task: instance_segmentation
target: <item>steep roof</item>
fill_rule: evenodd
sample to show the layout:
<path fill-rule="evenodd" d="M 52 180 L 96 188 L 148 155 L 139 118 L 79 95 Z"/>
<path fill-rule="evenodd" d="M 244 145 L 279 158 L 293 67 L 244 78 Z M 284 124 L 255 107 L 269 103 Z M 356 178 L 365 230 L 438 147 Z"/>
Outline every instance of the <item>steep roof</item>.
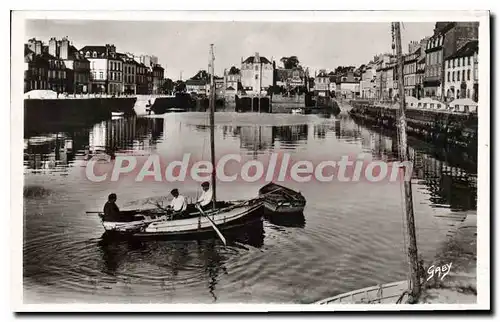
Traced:
<path fill-rule="evenodd" d="M 92 52 L 102 53 L 106 53 L 106 46 L 96 46 L 90 45 L 89 46 L 85 46 L 79 50 L 85 52 L 87 51 Z"/>
<path fill-rule="evenodd" d="M 243 61 L 243 63 L 254 63 L 255 59 L 255 57 L 253 56 L 249 56 L 248 58 Z M 266 64 L 271 64 L 271 63 L 266 57 L 262 56 L 260 56 L 260 62 Z"/>
<path fill-rule="evenodd" d="M 466 57 L 473 56 L 475 52 L 478 52 L 478 40 L 473 40 L 468 42 L 459 49 L 453 54 L 447 57 L 446 60 L 462 57 Z"/>
<path fill-rule="evenodd" d="M 28 44 L 25 44 L 24 47 L 24 54 L 25 56 L 29 54 L 34 54 L 34 52 L 30 49 Z"/>
<path fill-rule="evenodd" d="M 68 60 L 89 61 L 86 59 L 84 55 L 81 55 L 77 48 L 72 45 L 70 45 L 68 49 Z"/>

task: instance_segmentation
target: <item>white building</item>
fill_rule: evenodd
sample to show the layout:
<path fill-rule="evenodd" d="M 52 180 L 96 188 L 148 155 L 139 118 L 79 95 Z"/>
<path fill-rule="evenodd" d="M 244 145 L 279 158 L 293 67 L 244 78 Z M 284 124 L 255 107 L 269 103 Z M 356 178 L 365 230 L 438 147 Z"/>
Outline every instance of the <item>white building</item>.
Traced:
<path fill-rule="evenodd" d="M 359 86 L 359 91 L 362 99 L 363 98 L 375 98 L 376 96 L 376 85 L 375 81 L 376 77 L 376 69 L 374 63 L 373 65 L 369 65 L 364 71 L 361 76 L 361 80 Z"/>
<path fill-rule="evenodd" d="M 319 96 L 324 96 L 328 95 L 326 93 L 330 92 L 330 83 L 331 85 L 330 77 L 326 72 L 326 70 L 320 70 L 318 74 L 315 77 L 314 85 L 314 89 Z"/>
<path fill-rule="evenodd" d="M 243 88 L 247 94 L 252 94 L 265 93 L 269 87 L 273 85 L 274 67 L 273 63 L 265 57 L 261 57 L 257 51 L 254 56 L 251 56 L 241 62 L 241 68 L 240 72 L 241 76 L 241 83 Z"/>
<path fill-rule="evenodd" d="M 445 59 L 445 82 L 444 84 L 447 101 L 451 101 L 455 99 L 464 98 L 473 98 L 475 95 L 475 77 L 475 61 L 477 60 L 478 50 L 478 40 L 474 40 L 468 42 L 453 54 Z"/>

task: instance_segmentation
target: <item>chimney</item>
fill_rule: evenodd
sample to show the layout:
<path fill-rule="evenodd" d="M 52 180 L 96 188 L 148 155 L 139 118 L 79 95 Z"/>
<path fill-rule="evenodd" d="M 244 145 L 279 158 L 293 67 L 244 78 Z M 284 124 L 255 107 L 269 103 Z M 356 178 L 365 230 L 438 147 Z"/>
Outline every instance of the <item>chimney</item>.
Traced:
<path fill-rule="evenodd" d="M 66 60 L 68 59 L 69 49 L 69 41 L 67 37 L 63 37 L 61 41 L 60 49 L 59 54 L 59 58 Z"/>
<path fill-rule="evenodd" d="M 37 55 L 41 55 L 42 53 L 42 42 L 43 41 L 39 40 L 35 42 L 35 54 Z"/>
<path fill-rule="evenodd" d="M 49 41 L 49 54 L 55 57 L 57 57 L 57 43 L 56 38 L 52 37 Z"/>
<path fill-rule="evenodd" d="M 260 63 L 260 57 L 258 52 L 256 52 L 255 55 L 255 59 L 254 63 Z"/>

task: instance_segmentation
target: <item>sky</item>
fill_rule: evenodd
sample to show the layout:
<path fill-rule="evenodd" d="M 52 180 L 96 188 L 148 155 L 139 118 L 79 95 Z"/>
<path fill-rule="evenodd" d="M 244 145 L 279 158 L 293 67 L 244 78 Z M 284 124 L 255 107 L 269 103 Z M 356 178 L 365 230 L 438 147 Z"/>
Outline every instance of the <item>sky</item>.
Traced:
<path fill-rule="evenodd" d="M 194 76 L 200 69 L 207 69 L 210 43 L 214 43 L 216 75 L 222 75 L 224 68 L 228 69 L 232 66 L 240 67 L 242 60 L 257 53 L 269 59 L 275 59 L 278 65 L 280 57 L 296 55 L 303 66 L 309 67 L 311 73 L 320 69 L 332 70 L 339 66 L 359 66 L 368 62 L 378 53 L 391 52 L 391 44 L 392 40 L 390 23 L 332 22 L 198 22 L 160 21 L 121 21 L 73 20 L 30 20 L 26 21 L 25 40 L 35 37 L 47 43 L 51 37 L 61 38 L 66 35 L 77 49 L 87 45 L 97 45 L 114 44 L 119 52 L 131 52 L 137 55 L 146 54 L 157 56 L 160 64 L 166 69 L 165 76 L 176 80 L 182 75 L 184 80 Z M 403 52 L 407 51 L 409 41 L 418 40 L 433 34 L 434 23 L 428 22 L 402 23 L 402 36 Z"/>

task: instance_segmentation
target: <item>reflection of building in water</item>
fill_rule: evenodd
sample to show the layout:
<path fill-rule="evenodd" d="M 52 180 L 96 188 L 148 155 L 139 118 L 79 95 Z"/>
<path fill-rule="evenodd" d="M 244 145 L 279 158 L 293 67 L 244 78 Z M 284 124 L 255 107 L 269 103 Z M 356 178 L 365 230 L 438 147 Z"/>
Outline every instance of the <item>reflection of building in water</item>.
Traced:
<path fill-rule="evenodd" d="M 414 177 L 418 178 L 420 183 L 426 185 L 431 195 L 430 200 L 436 204 L 449 204 L 451 209 L 464 210 L 476 209 L 477 181 L 477 177 L 456 166 L 451 166 L 444 162 L 438 160 L 426 154 L 414 152 L 415 157 L 414 170 Z"/>
<path fill-rule="evenodd" d="M 413 163 L 413 178 L 417 179 L 418 183 L 425 185 L 430 193 L 430 201 L 435 204 L 448 205 L 453 209 L 464 210 L 476 209 L 476 194 L 477 187 L 476 176 L 468 172 L 458 165 L 451 165 L 449 160 L 443 161 L 436 158 L 434 154 L 426 153 L 409 145 L 408 152 L 410 159 Z M 397 138 L 392 138 L 363 128 L 362 133 L 364 142 L 368 138 L 373 157 L 379 160 L 392 161 L 399 160 Z M 453 154 L 451 151 L 445 156 L 451 160 Z M 439 151 L 435 147 L 433 151 Z"/>
<path fill-rule="evenodd" d="M 164 129 L 164 120 L 159 118 L 136 118 L 136 124 L 135 137 L 132 148 L 134 150 L 151 150 L 157 144 L 159 140 L 163 135 Z"/>
<path fill-rule="evenodd" d="M 133 148 L 133 144 L 136 134 L 136 117 L 132 118 L 124 118 L 117 120 L 111 120 L 105 121 L 95 124 L 89 133 L 89 152 L 92 154 L 102 152 L 112 155 L 119 150 L 125 150 Z"/>
<path fill-rule="evenodd" d="M 74 161 L 73 140 L 62 133 L 53 134 L 44 136 L 32 137 L 24 140 L 24 164 L 29 169 L 51 169 L 66 168 L 70 162 Z"/>
<path fill-rule="evenodd" d="M 303 125 L 282 126 L 278 126 L 274 127 L 275 129 L 276 137 L 279 141 L 289 143 L 295 143 L 298 141 L 306 141 L 308 134 L 308 124 L 301 124 Z"/>
<path fill-rule="evenodd" d="M 240 147 L 246 149 L 253 151 L 260 151 L 272 148 L 274 143 L 275 127 L 269 126 L 243 126 L 239 128 L 240 143 L 241 141 Z"/>

